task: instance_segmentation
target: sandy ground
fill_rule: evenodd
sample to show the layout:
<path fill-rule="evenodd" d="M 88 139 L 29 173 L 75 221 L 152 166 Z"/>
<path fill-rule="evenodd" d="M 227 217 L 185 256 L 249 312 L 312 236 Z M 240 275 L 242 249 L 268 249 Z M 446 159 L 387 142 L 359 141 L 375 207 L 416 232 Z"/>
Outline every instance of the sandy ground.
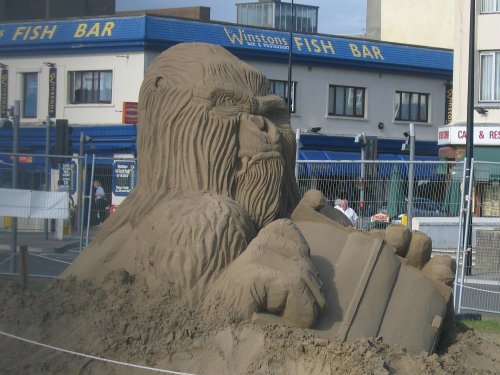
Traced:
<path fill-rule="evenodd" d="M 447 327 L 436 354 L 408 355 L 403 347 L 384 344 L 383 337 L 364 339 L 349 343 L 320 339 L 310 330 L 288 328 L 276 323 L 245 322 L 231 316 L 225 320 L 208 319 L 198 312 L 179 305 L 166 289 L 163 296 L 150 295 L 147 288 L 125 272 L 115 272 L 99 287 L 70 280 L 54 282 L 46 291 L 37 293 L 22 292 L 18 285 L 11 283 L 0 292 L 0 330 L 42 343 L 89 355 L 174 371 L 197 374 L 420 374 L 500 374 L 500 337 L 493 335 L 481 335 L 474 331 L 452 325 Z M 0 374 L 151 374 L 155 372 L 84 358 L 0 336 Z"/>

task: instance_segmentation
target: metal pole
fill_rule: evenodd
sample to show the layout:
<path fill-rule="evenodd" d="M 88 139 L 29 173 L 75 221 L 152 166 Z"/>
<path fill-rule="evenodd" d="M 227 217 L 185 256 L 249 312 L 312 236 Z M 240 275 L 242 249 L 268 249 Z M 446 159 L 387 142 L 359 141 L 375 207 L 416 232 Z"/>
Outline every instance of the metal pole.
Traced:
<path fill-rule="evenodd" d="M 292 0 L 291 5 L 291 23 L 289 33 L 290 31 L 289 40 L 289 45 L 288 68 L 288 85 L 287 89 L 288 107 L 288 111 L 289 115 L 291 114 L 292 110 L 292 100 L 291 96 L 292 90 L 291 91 L 292 81 L 292 48 L 293 36 L 294 14 L 294 4 L 293 0 Z M 292 125 L 291 122 L 291 117 L 290 120 L 290 125 Z"/>
<path fill-rule="evenodd" d="M 414 172 L 415 150 L 415 138 L 414 123 L 409 123 L 410 132 L 409 130 L 410 154 L 410 161 L 408 173 L 408 192 L 407 215 L 407 221 L 408 219 L 407 225 L 411 233 L 412 229 L 413 207 L 413 201 L 414 179 Z"/>
<path fill-rule="evenodd" d="M 80 248 L 79 246 L 80 251 L 82 250 L 83 246 L 83 235 L 84 225 L 85 219 L 84 221 L 85 205 L 85 195 L 84 188 L 86 185 L 87 177 L 87 155 L 85 155 L 83 169 L 83 176 L 81 196 L 81 204 L 82 206 L 80 210 L 80 224 L 81 222 L 80 229 Z"/>
<path fill-rule="evenodd" d="M 298 182 L 299 176 L 299 164 L 298 162 L 300 158 L 300 136 L 301 132 L 300 129 L 297 129 L 296 132 L 296 152 L 295 173 L 295 177 Z"/>
<path fill-rule="evenodd" d="M 89 200 L 88 207 L 87 224 L 86 241 L 85 246 L 88 246 L 89 240 L 89 236 L 91 223 L 92 209 L 92 203 L 94 199 L 93 192 L 94 173 L 95 171 L 95 154 L 93 154 L 92 161 L 91 173 L 91 177 L 89 187 L 89 191 L 88 196 Z"/>
<path fill-rule="evenodd" d="M 472 213 L 471 207 L 472 203 L 472 199 L 468 199 L 467 204 L 466 213 L 466 217 L 464 229 L 464 235 L 463 258 L 461 272 L 460 291 L 458 301 L 458 308 L 457 313 L 459 314 L 461 310 L 462 300 L 463 296 L 464 280 L 466 275 L 470 275 L 470 267 L 472 265 L 467 263 L 472 261 L 472 256 L 471 252 L 470 255 L 471 260 L 467 259 L 468 251 L 471 251 L 470 245 L 471 241 L 472 229 L 471 231 Z M 470 197 L 472 193 L 472 184 L 469 184 L 467 194 Z M 473 170 L 473 163 L 470 164 Z"/>
<path fill-rule="evenodd" d="M 21 245 L 20 248 L 21 271 L 22 285 L 22 289 L 25 290 L 27 289 L 28 279 L 28 247 L 25 245 Z"/>
<path fill-rule="evenodd" d="M 45 189 L 47 192 L 50 191 L 50 162 L 49 158 L 50 152 L 50 116 L 47 116 L 46 121 L 45 147 Z M 44 232 L 45 240 L 48 240 L 49 219 L 44 219 Z"/>
<path fill-rule="evenodd" d="M 465 179 L 464 192 L 471 192 L 463 197 L 468 201 L 466 217 L 467 221 L 463 228 L 469 232 L 464 234 L 463 238 L 465 242 L 464 265 L 467 269 L 466 275 L 470 275 L 470 270 L 471 264 L 467 264 L 470 260 L 471 256 L 466 256 L 471 254 L 472 250 L 472 204 L 469 204 L 472 199 L 472 188 L 469 186 L 472 185 L 471 167 L 473 158 L 474 121 L 474 69 L 475 47 L 475 0 L 471 0 L 470 5 L 469 45 L 468 88 L 467 106 L 466 151 L 465 168 L 466 174 Z"/>
<path fill-rule="evenodd" d="M 464 206 L 464 199 L 462 198 L 460 205 L 459 228 L 459 236 L 457 244 L 456 254 L 456 258 L 457 270 L 460 265 L 460 258 L 462 253 L 464 241 L 463 237 L 465 232 L 461 229 L 464 224 L 464 217 L 463 213 L 466 210 Z M 454 296 L 454 309 L 458 314 L 460 309 L 458 298 L 459 294 L 458 293 L 458 279 L 459 278 L 455 277 L 453 294 Z M 462 168 L 462 187 L 465 186 L 465 168 Z M 460 285 L 460 295 L 462 292 L 463 285 Z M 466 191 L 462 191 L 462 196 L 467 193 L 464 192 Z M 462 259 L 462 267 L 463 269 L 464 259 Z M 465 166 L 465 160 L 464 163 Z"/>
<path fill-rule="evenodd" d="M 83 222 L 84 224 L 83 218 L 84 208 L 83 210 L 84 205 L 82 184 L 83 182 L 83 159 L 84 138 L 84 134 L 81 130 L 80 134 L 79 145 L 78 161 L 77 186 L 77 208 L 75 212 L 77 220 L 77 225 L 80 229 L 80 245 L 79 249 L 82 250 L 83 232 Z"/>
<path fill-rule="evenodd" d="M 50 2 L 49 0 L 45 0 L 45 19 L 49 19 L 50 17 Z"/>
<path fill-rule="evenodd" d="M 17 156 L 19 145 L 19 138 L 20 116 L 20 103 L 19 99 L 14 101 L 13 136 L 13 151 L 14 155 L 12 167 L 12 188 L 17 190 L 18 186 L 18 156 Z M 16 260 L 17 248 L 17 217 L 12 217 L 11 238 L 11 254 L 10 269 L 11 273 L 15 273 L 17 268 Z"/>
<path fill-rule="evenodd" d="M 363 131 L 362 135 L 361 146 L 361 156 L 360 177 L 361 179 L 359 189 L 360 187 L 360 194 L 359 198 L 360 204 L 360 219 L 361 221 L 364 216 L 364 205 L 365 197 L 364 190 L 366 174 L 366 168 L 365 164 L 366 158 L 366 149 L 367 145 L 365 133 Z"/>

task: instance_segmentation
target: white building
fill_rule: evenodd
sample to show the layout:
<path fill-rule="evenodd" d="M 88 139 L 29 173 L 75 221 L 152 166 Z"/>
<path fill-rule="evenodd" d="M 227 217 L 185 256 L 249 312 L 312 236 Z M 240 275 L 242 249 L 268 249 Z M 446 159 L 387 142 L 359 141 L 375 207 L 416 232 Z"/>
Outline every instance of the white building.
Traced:
<path fill-rule="evenodd" d="M 451 50 L 324 35 L 295 33 L 223 23 L 187 20 L 150 15 L 72 19 L 0 24 L 0 60 L 3 80 L 0 86 L 0 117 L 7 116 L 7 108 L 19 100 L 21 112 L 20 153 L 44 154 L 46 149 L 46 119 L 67 119 L 72 128 L 70 153 L 78 153 L 81 146 L 84 153 L 94 153 L 98 156 L 135 153 L 136 125 L 129 125 L 138 119 L 134 111 L 145 70 L 162 51 L 180 42 L 203 42 L 221 45 L 243 60 L 261 70 L 269 78 L 272 91 L 288 100 L 289 46 L 292 46 L 292 72 L 291 119 L 293 128 L 302 132 L 300 158 L 360 159 L 361 145 L 355 142 L 355 136 L 362 133 L 372 141 L 376 138 L 378 154 L 370 157 L 391 160 L 403 158 L 401 148 L 411 121 L 415 124 L 417 142 L 415 151 L 418 159 L 438 160 L 437 131 L 447 120 L 447 93 L 451 90 L 453 54 Z M 0 161 L 8 165 L 7 156 L 1 154 L 12 151 L 12 130 L 0 128 Z M 34 175 L 24 181 L 43 181 L 45 162 L 42 158 L 28 159 Z M 113 165 L 100 164 L 97 172 L 110 177 L 113 172 Z M 0 170 L 0 186 L 9 180 L 10 170 Z M 79 142 L 83 133 L 94 140 L 90 143 Z M 126 105 L 131 106 L 131 112 L 123 112 Z M 52 131 L 50 145 L 56 144 Z M 314 129 L 321 129 L 319 133 L 310 133 Z M 22 188 L 33 188 L 25 184 Z"/>
<path fill-rule="evenodd" d="M 474 132 L 473 139 L 475 148 L 474 155 L 476 160 L 500 161 L 500 33 L 498 27 L 500 20 L 500 0 L 480 0 L 476 2 L 475 19 L 474 78 Z M 438 141 L 441 146 L 440 154 L 444 157 L 458 159 L 462 157 L 465 152 L 469 78 L 468 74 L 469 58 L 469 44 L 470 0 L 456 0 L 455 44 L 453 80 L 453 95 L 452 120 L 448 126 L 440 128 Z"/>
<path fill-rule="evenodd" d="M 57 79 L 53 118 L 64 118 L 76 126 L 123 124 L 122 113 L 123 102 L 136 102 L 145 69 L 162 50 L 176 43 L 188 41 L 197 41 L 221 44 L 246 61 L 260 69 L 269 77 L 276 93 L 286 95 L 287 90 L 289 33 L 216 23 L 200 22 L 149 16 L 137 16 L 4 24 L 0 26 L 0 61 L 8 78 L 1 91 L 4 116 L 7 105 L 13 105 L 15 100 L 21 100 L 21 125 L 41 125 L 48 115 L 49 89 L 49 62 L 55 66 Z M 451 83 L 452 51 L 438 49 L 307 34 L 293 34 L 292 79 L 294 85 L 292 123 L 294 128 L 305 131 L 320 126 L 323 134 L 341 136 L 353 136 L 360 132 L 383 139 L 402 139 L 410 121 L 415 122 L 419 140 L 436 142 L 437 128 L 446 122 L 446 85 Z M 84 96 L 78 93 L 84 88 Z"/>
<path fill-rule="evenodd" d="M 421 45 L 444 48 L 454 48 L 453 39 L 455 16 L 455 0 L 422 0 L 418 1 L 408 0 L 367 0 L 366 37 L 371 39 L 417 45 Z"/>

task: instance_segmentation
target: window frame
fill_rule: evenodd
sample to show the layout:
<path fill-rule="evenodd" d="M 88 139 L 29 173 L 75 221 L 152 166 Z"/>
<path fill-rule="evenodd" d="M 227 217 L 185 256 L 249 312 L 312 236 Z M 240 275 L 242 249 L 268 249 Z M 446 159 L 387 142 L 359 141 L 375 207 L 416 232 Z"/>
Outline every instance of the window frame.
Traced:
<path fill-rule="evenodd" d="M 409 122 L 429 123 L 430 115 L 430 99 L 431 95 L 428 93 L 405 91 L 401 90 L 396 90 L 395 94 L 394 103 L 394 113 L 394 121 Z M 413 95 L 418 95 L 417 112 L 417 118 L 412 118 L 412 99 Z M 403 94 L 409 94 L 408 109 L 408 115 L 403 117 Z M 425 120 L 421 115 L 421 100 L 424 96 L 426 98 L 425 115 Z M 399 95 L 399 103 L 396 102 Z"/>
<path fill-rule="evenodd" d="M 494 9 L 492 10 L 485 10 L 486 4 L 486 0 L 482 0 L 481 3 L 481 14 L 487 14 L 500 13 L 500 0 L 495 0 L 495 4 L 493 6 Z"/>
<path fill-rule="evenodd" d="M 480 52 L 479 57 L 479 99 L 478 97 L 479 102 L 496 103 L 500 102 L 500 51 L 493 50 L 495 51 L 488 51 Z M 491 86 L 490 91 L 488 96 L 485 95 L 485 89 L 483 79 L 484 75 L 483 66 L 483 58 L 487 57 L 492 56 L 491 71 Z M 497 71 L 496 67 L 499 68 Z"/>
<path fill-rule="evenodd" d="M 104 69 L 102 70 L 80 70 L 68 71 L 68 103 L 72 105 L 106 104 L 113 104 L 113 70 L 109 69 Z M 81 98 L 78 98 L 76 92 L 77 90 L 85 85 L 84 80 L 91 81 L 91 85 L 90 90 L 85 90 Z M 106 88 L 106 78 L 101 76 L 104 74 L 109 74 L 109 95 L 102 98 L 102 93 Z M 89 80 L 89 74 L 92 78 Z"/>
<path fill-rule="evenodd" d="M 275 95 L 279 96 L 284 99 L 288 106 L 287 94 L 288 96 L 288 81 L 283 80 L 279 80 L 269 79 L 270 89 L 271 93 Z M 291 92 L 292 100 L 290 110 L 291 113 L 296 113 L 296 99 L 297 81 L 291 81 Z M 277 84 L 281 84 L 285 87 L 284 88 L 285 95 L 280 95 L 276 93 L 276 86 Z"/>
<path fill-rule="evenodd" d="M 348 118 L 365 119 L 366 117 L 366 96 L 367 88 L 365 87 L 353 86 L 330 84 L 328 90 L 328 108 L 327 110 L 328 116 L 332 116 Z M 361 105 L 361 114 L 357 114 L 358 112 L 358 100 L 356 99 L 353 106 L 352 114 L 347 114 L 348 103 L 349 99 L 348 90 L 352 90 L 351 89 L 355 91 L 353 97 L 357 99 L 358 92 L 361 92 L 362 96 Z M 342 111 L 337 111 L 337 89 L 343 89 L 343 96 Z M 333 91 L 333 97 L 331 96 Z"/>
<path fill-rule="evenodd" d="M 38 116 L 38 105 L 39 73 L 37 72 L 22 72 L 22 118 L 31 119 L 36 119 Z M 28 87 L 29 82 L 28 81 L 28 77 L 34 77 L 33 82 L 37 84 L 32 88 Z M 32 106 L 32 108 L 28 108 L 28 106 Z M 30 95 L 30 98 L 27 96 Z"/>

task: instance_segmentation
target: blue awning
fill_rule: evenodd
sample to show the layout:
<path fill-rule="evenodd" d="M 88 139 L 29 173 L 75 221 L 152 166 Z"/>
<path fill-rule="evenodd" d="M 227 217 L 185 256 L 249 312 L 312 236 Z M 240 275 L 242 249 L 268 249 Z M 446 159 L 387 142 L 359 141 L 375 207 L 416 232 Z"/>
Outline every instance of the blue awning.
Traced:
<path fill-rule="evenodd" d="M 327 163 L 324 161 L 357 161 L 361 160 L 361 153 L 357 152 L 334 151 L 322 150 L 299 150 L 299 160 L 304 160 L 311 161 L 311 163 L 298 163 L 299 171 L 299 175 L 318 178 L 336 176 L 352 176 L 359 177 L 361 173 L 360 163 Z M 400 174 L 403 178 L 408 176 L 408 164 L 404 163 L 376 163 L 377 170 L 376 175 L 379 178 L 386 178 L 390 176 L 393 167 L 399 168 Z M 439 163 L 427 164 L 416 164 L 414 170 L 414 177 L 419 180 L 436 178 Z M 409 155 L 403 154 L 378 154 L 378 160 L 389 161 L 399 161 L 397 162 L 409 161 Z M 439 161 L 439 157 L 427 156 L 416 156 L 415 161 Z"/>
<path fill-rule="evenodd" d="M 129 143 L 107 142 L 92 142 L 90 143 L 86 143 L 85 146 L 84 151 L 91 154 L 94 151 L 118 150 L 135 150 L 135 143 Z"/>
<path fill-rule="evenodd" d="M 354 152 L 333 151 L 323 150 L 299 150 L 299 159 L 302 160 L 361 160 L 361 154 Z"/>
<path fill-rule="evenodd" d="M 299 150 L 299 160 L 307 160 L 312 162 L 310 163 L 298 163 L 299 175 L 304 175 L 309 177 L 313 176 L 317 178 L 336 176 L 360 176 L 360 163 L 314 163 L 314 161 L 320 161 L 361 160 L 361 153 L 321 150 Z"/>
<path fill-rule="evenodd" d="M 17 165 L 19 170 L 37 170 L 45 168 L 46 158 L 42 156 L 20 155 L 18 159 Z M 13 164 L 13 156 L 6 154 L 0 154 L 0 170 L 12 170 Z"/>
<path fill-rule="evenodd" d="M 416 163 L 414 166 L 414 178 L 420 180 L 427 180 L 434 179 L 441 173 L 438 173 L 439 167 L 439 163 Z M 387 177 L 391 175 L 391 170 L 394 166 L 398 166 L 401 177 L 407 177 L 408 175 L 409 164 L 384 164 L 382 163 L 378 166 L 377 177 Z M 409 155 L 405 154 L 379 154 L 377 159 L 388 161 L 409 161 Z M 429 161 L 438 162 L 440 159 L 436 156 L 415 156 L 415 161 Z"/>

